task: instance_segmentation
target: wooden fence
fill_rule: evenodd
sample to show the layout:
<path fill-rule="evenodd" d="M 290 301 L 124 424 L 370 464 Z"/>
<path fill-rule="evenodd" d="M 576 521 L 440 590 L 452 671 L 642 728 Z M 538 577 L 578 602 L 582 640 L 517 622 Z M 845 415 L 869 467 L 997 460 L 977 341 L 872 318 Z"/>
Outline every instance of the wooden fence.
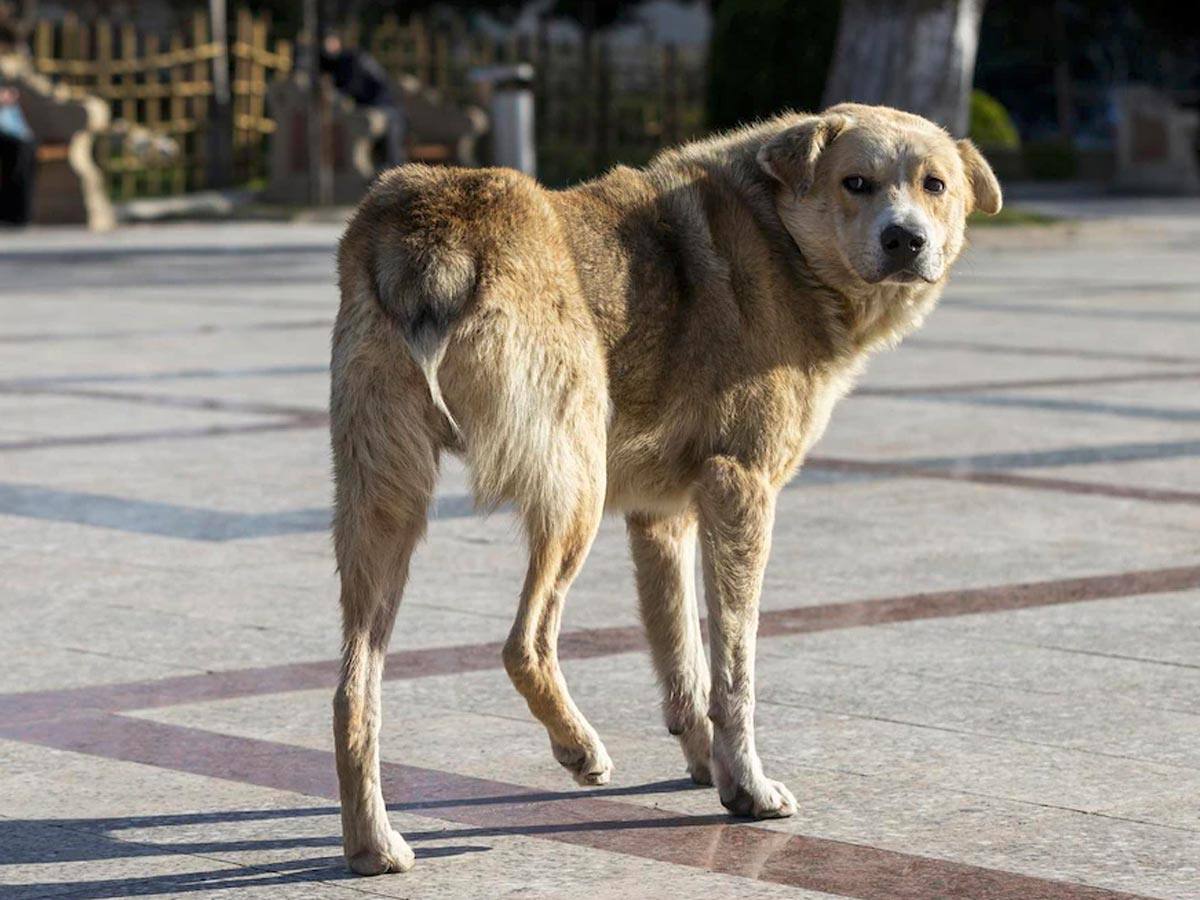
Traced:
<path fill-rule="evenodd" d="M 214 41 L 206 14 L 196 13 L 186 27 L 166 36 L 144 32 L 129 23 L 118 26 L 103 20 L 85 23 L 73 16 L 37 23 L 33 37 L 33 62 L 38 71 L 77 90 L 107 99 L 112 109 L 113 137 L 97 142 L 98 161 L 116 198 L 179 193 L 206 187 L 213 128 L 231 129 L 234 176 L 239 183 L 253 183 L 266 176 L 266 144 L 275 127 L 265 103 L 270 80 L 290 74 L 294 52 L 290 40 L 272 39 L 269 21 L 242 8 L 235 13 L 229 43 Z M 478 90 L 468 78 L 473 67 L 528 61 L 535 66 L 539 173 L 548 183 L 560 184 L 596 173 L 616 162 L 641 163 L 660 147 L 697 134 L 702 128 L 703 60 L 665 44 L 611 47 L 604 41 L 552 43 L 544 33 L 500 39 L 471 32 L 459 18 L 431 24 L 415 17 L 404 24 L 391 14 L 369 30 L 351 24 L 342 31 L 348 46 L 363 45 L 393 76 L 412 75 L 454 104 L 478 103 Z M 226 65 L 230 73 L 231 121 L 214 125 L 214 65 Z"/>
<path fill-rule="evenodd" d="M 111 105 L 110 136 L 97 142 L 97 160 L 109 180 L 110 192 L 117 198 L 178 193 L 207 186 L 214 93 L 214 63 L 230 67 L 231 139 L 234 177 L 243 184 L 265 176 L 265 141 L 274 128 L 265 108 L 267 84 L 272 76 L 292 70 L 291 43 L 281 40 L 268 47 L 268 22 L 241 9 L 236 16 L 232 39 L 227 46 L 213 40 L 207 16 L 197 12 L 187 27 L 167 36 L 142 32 L 129 23 L 118 26 L 104 20 L 84 23 L 70 14 L 58 22 L 38 21 L 33 34 L 33 64 L 37 71 L 78 91 L 103 98 Z"/>

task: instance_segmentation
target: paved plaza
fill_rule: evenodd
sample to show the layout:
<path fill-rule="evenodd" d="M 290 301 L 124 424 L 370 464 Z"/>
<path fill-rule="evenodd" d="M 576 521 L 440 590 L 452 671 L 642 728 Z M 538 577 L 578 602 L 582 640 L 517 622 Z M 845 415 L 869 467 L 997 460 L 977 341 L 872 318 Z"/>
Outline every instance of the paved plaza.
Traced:
<path fill-rule="evenodd" d="M 398 621 L 384 683 L 383 774 L 393 821 L 418 854 L 412 873 L 358 880 L 342 867 L 330 720 L 339 645 L 337 586 L 327 528 L 331 490 L 325 414 L 336 224 L 207 224 L 129 228 L 105 237 L 58 229 L 0 234 L 0 898 L 210 897 L 611 898 L 674 897 L 1041 898 L 1200 897 L 1200 203 L 1092 203 L 1074 225 L 979 231 L 940 308 L 918 335 L 873 362 L 858 392 L 843 402 L 805 471 L 781 496 L 759 640 L 757 732 L 767 774 L 789 784 L 801 809 L 792 819 L 751 824 L 725 817 L 714 790 L 693 788 L 660 717 L 657 690 L 640 635 L 622 520 L 609 517 L 567 605 L 561 654 L 574 697 L 605 740 L 617 768 L 610 787 L 575 788 L 502 670 L 499 650 L 513 616 L 525 560 L 512 516 L 474 513 L 461 466 L 450 461 Z"/>

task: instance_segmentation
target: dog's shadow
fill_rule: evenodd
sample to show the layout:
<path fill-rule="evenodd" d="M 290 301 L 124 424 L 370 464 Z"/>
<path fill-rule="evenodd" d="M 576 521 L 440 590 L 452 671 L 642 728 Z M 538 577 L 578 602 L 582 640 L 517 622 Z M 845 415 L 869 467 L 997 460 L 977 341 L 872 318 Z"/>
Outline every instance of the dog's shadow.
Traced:
<path fill-rule="evenodd" d="M 523 791 L 519 793 L 462 799 L 454 798 L 387 805 L 390 811 L 418 813 L 423 810 L 451 807 L 461 808 L 465 807 L 565 801 L 593 798 L 610 800 L 616 797 L 674 793 L 692 790 L 710 790 L 687 779 L 670 779 L 637 785 L 600 787 L 583 790 L 543 791 Z"/>
<path fill-rule="evenodd" d="M 231 811 L 83 819 L 0 819 L 0 881 L 6 886 L 0 893 L 4 898 L 39 897 L 52 893 L 87 900 L 154 894 L 169 894 L 340 881 L 357 877 L 347 871 L 341 854 L 337 806 Z M 93 880 L 21 881 L 14 867 L 105 861 L 104 871 L 128 871 L 136 874 Z M 194 832 L 221 828 L 245 822 L 256 823 L 255 832 L 310 831 L 314 833 L 282 837 L 233 837 L 221 840 L 191 839 Z M 416 853 L 420 860 L 489 851 L 486 845 L 457 843 L 453 845 L 418 847 Z M 271 824 L 278 820 L 321 819 L 317 828 Z M 289 850 L 329 850 L 321 855 L 284 858 Z M 206 857 L 204 869 L 188 868 L 185 856 Z M 161 859 L 162 874 L 144 875 L 154 865 L 143 861 L 156 857 Z M 253 863 L 234 854 L 256 853 Z"/>
<path fill-rule="evenodd" d="M 357 877 L 349 873 L 339 852 L 341 843 L 336 805 L 280 809 L 244 810 L 102 818 L 58 819 L 0 819 L 0 880 L 6 884 L 4 897 L 35 897 L 59 893 L 84 900 L 165 893 L 179 893 L 340 881 Z M 724 816 L 681 816 L 633 821 L 569 821 L 558 824 L 518 824 L 403 832 L 420 861 L 489 851 L 491 846 L 461 841 L 500 836 L 538 836 L 593 830 L 670 827 L 728 821 Z M 690 781 L 672 780 L 629 786 L 577 791 L 520 792 L 512 794 L 459 799 L 451 798 L 390 805 L 391 811 L 436 816 L 439 808 L 540 803 L 587 798 L 673 793 L 695 787 Z M 104 869 L 138 873 L 102 879 L 23 882 L 13 879 L 13 867 L 109 861 Z M 237 832 L 252 830 L 256 834 L 219 840 L 193 838 L 194 832 L 221 829 Z M 178 870 L 151 875 L 141 874 L 148 868 L 136 860 L 162 857 L 163 868 Z M 183 856 L 207 857 L 205 869 L 180 871 Z M 330 850 L 322 855 L 280 859 L 290 850 Z M 315 826 L 288 825 L 282 820 L 329 819 Z M 292 831 L 292 837 L 257 837 L 257 833 L 266 832 Z M 256 853 L 253 863 L 234 854 Z M 228 864 L 210 865 L 227 854 Z M 252 829 L 238 828 L 239 823 L 256 823 Z"/>

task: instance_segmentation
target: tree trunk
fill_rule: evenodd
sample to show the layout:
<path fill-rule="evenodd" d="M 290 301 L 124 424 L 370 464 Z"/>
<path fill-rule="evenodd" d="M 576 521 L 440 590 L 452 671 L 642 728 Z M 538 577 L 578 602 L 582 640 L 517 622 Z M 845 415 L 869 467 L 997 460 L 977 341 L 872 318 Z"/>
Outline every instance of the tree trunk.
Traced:
<path fill-rule="evenodd" d="M 833 64 L 826 84 L 823 101 L 826 106 L 845 101 L 888 105 L 919 114 L 943 125 L 958 136 L 967 132 L 969 103 L 982 12 L 985 0 L 895 0 L 885 5 L 872 0 L 843 0 Z"/>

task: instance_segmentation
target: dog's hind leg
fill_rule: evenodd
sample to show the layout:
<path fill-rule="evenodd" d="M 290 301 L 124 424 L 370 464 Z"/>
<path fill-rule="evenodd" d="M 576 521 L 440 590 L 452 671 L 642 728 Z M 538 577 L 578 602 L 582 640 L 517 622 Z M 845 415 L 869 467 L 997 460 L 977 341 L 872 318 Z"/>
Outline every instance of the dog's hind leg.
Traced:
<path fill-rule="evenodd" d="M 709 676 L 700 627 L 695 584 L 696 517 L 692 509 L 665 519 L 640 513 L 629 514 L 626 519 L 635 570 L 640 609 L 663 694 L 663 710 L 668 730 L 679 738 L 691 777 L 699 784 L 712 784 L 710 763 L 712 730 L 708 716 Z"/>
<path fill-rule="evenodd" d="M 343 622 L 343 655 L 340 681 L 334 700 L 334 734 L 340 793 L 345 857 L 351 870 L 364 875 L 407 871 L 415 857 L 403 838 L 389 824 L 381 788 L 378 744 L 381 719 L 381 685 L 386 649 L 407 577 L 411 553 L 425 530 L 427 508 L 436 480 L 437 452 L 421 423 L 422 404 L 394 400 L 389 408 L 378 396 L 351 415 L 334 414 L 333 444 L 337 483 L 334 537 L 340 575 Z M 369 409 L 379 409 L 391 415 L 386 422 L 370 421 Z"/>
<path fill-rule="evenodd" d="M 524 697 L 532 713 L 548 730 L 554 756 L 581 785 L 604 785 L 611 778 L 612 764 L 601 740 L 573 702 L 558 662 L 557 643 L 562 611 L 567 591 L 586 558 L 599 524 L 603 506 L 604 481 L 602 460 L 576 460 L 575 477 L 557 477 L 558 487 L 553 495 L 541 497 L 525 511 L 531 559 L 521 596 L 519 609 L 503 652 L 504 665 L 515 687 Z"/>

